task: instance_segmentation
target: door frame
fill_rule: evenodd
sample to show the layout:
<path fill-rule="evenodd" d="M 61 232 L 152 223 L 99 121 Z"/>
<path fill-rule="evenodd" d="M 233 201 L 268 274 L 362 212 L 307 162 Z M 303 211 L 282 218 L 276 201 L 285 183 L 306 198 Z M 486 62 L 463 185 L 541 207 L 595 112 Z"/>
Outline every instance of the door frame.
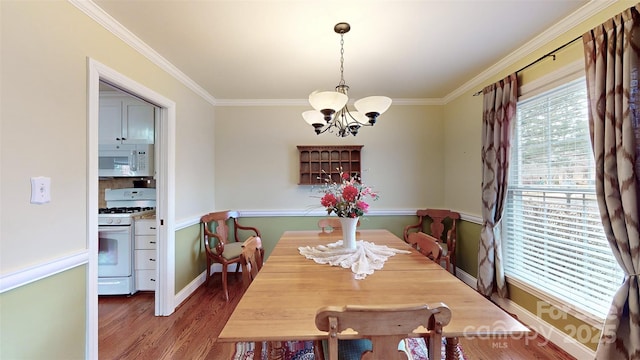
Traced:
<path fill-rule="evenodd" d="M 175 138 L 176 106 L 175 102 L 91 58 L 87 58 L 88 75 L 87 80 L 87 180 L 87 246 L 89 257 L 87 273 L 87 302 L 86 357 L 92 359 L 98 358 L 98 291 L 97 287 L 98 241 L 98 154 L 99 82 L 103 81 L 115 86 L 160 108 L 157 142 L 155 146 L 158 166 L 157 173 L 157 198 L 156 215 L 158 223 L 157 245 L 158 265 L 156 271 L 155 316 L 167 316 L 175 312 Z"/>

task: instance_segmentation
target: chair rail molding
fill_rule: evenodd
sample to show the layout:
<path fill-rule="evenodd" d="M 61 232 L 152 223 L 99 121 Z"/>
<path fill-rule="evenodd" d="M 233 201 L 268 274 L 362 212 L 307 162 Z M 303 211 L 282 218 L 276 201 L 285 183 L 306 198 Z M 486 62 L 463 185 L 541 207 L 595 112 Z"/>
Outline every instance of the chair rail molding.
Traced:
<path fill-rule="evenodd" d="M 238 211 L 242 217 L 284 217 L 327 216 L 326 210 L 320 208 L 311 210 L 289 209 L 258 210 L 252 209 L 246 209 Z M 367 213 L 367 216 L 406 216 L 415 215 L 418 209 L 388 209 L 372 210 Z M 177 231 L 198 224 L 200 220 L 200 215 L 193 215 L 176 220 L 175 230 Z M 454 209 L 450 209 L 461 214 L 461 220 L 481 225 L 482 221 L 481 216 L 462 212 Z"/>
<path fill-rule="evenodd" d="M 6 274 L 0 275 L 0 293 L 2 293 L 37 281 L 79 266 L 87 264 L 89 256 L 87 248 L 68 255 L 50 260 L 46 262 Z"/>

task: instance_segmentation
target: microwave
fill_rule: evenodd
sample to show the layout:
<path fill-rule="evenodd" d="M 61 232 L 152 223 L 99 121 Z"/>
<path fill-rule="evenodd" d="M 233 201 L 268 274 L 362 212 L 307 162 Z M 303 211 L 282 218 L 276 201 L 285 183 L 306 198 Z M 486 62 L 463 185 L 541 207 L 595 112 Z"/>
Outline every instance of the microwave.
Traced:
<path fill-rule="evenodd" d="M 147 177 L 154 176 L 154 159 L 153 154 L 154 144 L 142 144 L 138 145 L 130 144 L 104 144 L 99 146 L 99 168 L 98 175 L 101 177 Z"/>

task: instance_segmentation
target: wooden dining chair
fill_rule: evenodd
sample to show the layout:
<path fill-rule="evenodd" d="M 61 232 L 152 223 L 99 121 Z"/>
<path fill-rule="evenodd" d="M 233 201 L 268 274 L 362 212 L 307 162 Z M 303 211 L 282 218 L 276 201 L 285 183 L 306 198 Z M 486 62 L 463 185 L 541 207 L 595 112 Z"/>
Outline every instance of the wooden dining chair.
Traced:
<path fill-rule="evenodd" d="M 243 284 L 246 289 L 255 278 L 262 267 L 264 256 L 264 250 L 262 246 L 262 242 L 260 236 L 251 236 L 242 243 L 242 249 L 240 255 L 240 261 L 242 272 Z M 263 342 L 257 340 L 254 344 L 254 359 L 260 359 L 262 355 L 255 356 L 258 354 L 262 354 Z"/>
<path fill-rule="evenodd" d="M 263 265 L 264 253 L 261 238 L 256 236 L 250 236 L 242 245 L 242 250 L 240 256 L 240 262 L 242 270 L 243 282 L 245 290 L 257 276 Z M 268 359 L 284 359 L 284 355 L 286 351 L 284 341 L 255 341 L 253 344 L 253 359 L 262 359 L 263 348 L 266 348 L 267 356 Z"/>
<path fill-rule="evenodd" d="M 239 241 L 242 232 L 250 233 L 255 236 L 260 237 L 260 231 L 253 227 L 243 226 L 238 223 L 239 214 L 235 211 L 221 211 L 207 214 L 201 217 L 200 221 L 202 229 L 202 234 L 206 255 L 206 279 L 205 284 L 208 284 L 210 278 L 211 267 L 213 263 L 220 263 L 222 266 L 222 281 L 225 300 L 229 301 L 227 271 L 227 267 L 232 264 L 236 264 L 236 274 L 240 266 L 240 258 L 243 243 Z M 233 238 L 229 238 L 229 222 L 233 227 Z"/>
<path fill-rule="evenodd" d="M 437 239 L 429 235 L 422 232 L 417 232 L 415 233 L 410 233 L 408 236 L 408 243 L 417 250 L 421 253 L 437 263 L 440 264 L 443 250 L 439 243 Z"/>
<path fill-rule="evenodd" d="M 408 237 L 411 232 L 424 232 L 436 238 L 442 246 L 443 250 L 441 261 L 445 263 L 445 268 L 456 275 L 456 253 L 457 231 L 457 223 L 460 218 L 460 213 L 444 209 L 424 209 L 422 210 L 417 210 L 418 222 L 415 224 L 406 226 L 403 233 L 405 242 L 408 242 Z M 429 230 L 425 231 L 423 226 L 430 221 Z M 448 231 L 444 232 L 448 225 Z"/>
<path fill-rule="evenodd" d="M 263 264 L 264 254 L 264 249 L 262 246 L 261 238 L 257 236 L 251 236 L 242 244 L 242 248 L 240 256 L 240 262 L 242 270 L 243 283 L 246 288 L 256 277 Z"/>
<path fill-rule="evenodd" d="M 399 342 L 408 337 L 424 337 L 428 347 L 428 359 L 433 360 L 441 360 L 442 330 L 451 320 L 451 311 L 444 303 L 437 303 L 433 307 L 425 304 L 372 306 L 349 305 L 341 307 L 332 306 L 320 308 L 316 313 L 315 320 L 316 327 L 320 330 L 328 332 L 328 360 L 338 360 L 340 352 L 342 358 L 376 360 L 406 360 L 408 355 L 398 348 Z M 361 353 L 348 353 L 341 351 L 339 341 L 340 333 L 347 329 L 352 329 L 360 337 L 370 340 L 371 348 Z M 421 326 L 428 330 L 428 334 L 417 334 L 413 331 Z"/>
<path fill-rule="evenodd" d="M 342 227 L 340 220 L 337 218 L 333 218 L 329 217 L 331 218 L 324 218 L 319 220 L 318 223 L 318 227 L 322 230 L 323 234 L 325 232 L 330 232 L 327 230 L 331 229 L 331 231 L 341 231 Z M 359 220 L 356 226 L 358 227 L 360 226 L 360 222 Z"/>

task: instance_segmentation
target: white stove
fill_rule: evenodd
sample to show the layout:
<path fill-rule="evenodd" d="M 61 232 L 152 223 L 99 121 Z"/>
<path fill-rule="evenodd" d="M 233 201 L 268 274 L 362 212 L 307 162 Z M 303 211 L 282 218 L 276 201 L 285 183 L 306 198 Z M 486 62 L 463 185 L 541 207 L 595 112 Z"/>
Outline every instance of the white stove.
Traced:
<path fill-rule="evenodd" d="M 133 252 L 134 238 L 132 228 L 134 217 L 155 213 L 156 190 L 151 188 L 126 188 L 122 189 L 105 189 L 106 208 L 99 208 L 98 223 L 99 227 L 98 278 L 98 295 L 112 295 L 133 294 L 135 290 L 135 283 L 133 267 Z"/>

